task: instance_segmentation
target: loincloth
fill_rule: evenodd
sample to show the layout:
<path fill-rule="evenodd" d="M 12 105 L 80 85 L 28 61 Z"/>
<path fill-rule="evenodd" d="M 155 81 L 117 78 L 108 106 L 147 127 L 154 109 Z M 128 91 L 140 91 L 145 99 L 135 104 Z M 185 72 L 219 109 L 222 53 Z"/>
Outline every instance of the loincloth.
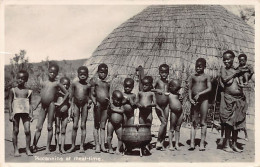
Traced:
<path fill-rule="evenodd" d="M 244 95 L 244 94 L 240 96 L 234 96 L 224 93 L 223 92 L 221 96 L 220 111 L 220 117 L 221 121 L 223 124 L 227 124 L 233 127 L 234 130 L 242 129 L 245 128 L 246 122 L 245 123 L 246 117 L 247 105 L 245 96 Z"/>

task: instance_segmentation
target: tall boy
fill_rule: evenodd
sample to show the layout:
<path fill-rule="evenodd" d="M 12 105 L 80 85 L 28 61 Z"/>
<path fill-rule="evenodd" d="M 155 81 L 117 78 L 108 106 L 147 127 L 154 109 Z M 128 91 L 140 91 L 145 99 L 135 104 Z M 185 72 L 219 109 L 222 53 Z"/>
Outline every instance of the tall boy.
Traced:
<path fill-rule="evenodd" d="M 205 150 L 205 146 L 204 144 L 206 136 L 207 126 L 206 121 L 208 109 L 208 98 L 209 100 L 208 94 L 211 90 L 212 86 L 211 84 L 210 77 L 204 73 L 204 70 L 206 66 L 206 60 L 203 58 L 199 58 L 196 62 L 195 69 L 196 73 L 190 76 L 189 81 L 189 99 L 192 105 L 191 110 L 192 119 L 191 136 L 191 141 L 189 150 L 194 150 L 195 148 L 195 143 L 196 129 L 200 123 L 201 128 L 201 132 L 200 151 L 204 151 Z M 200 119 L 199 117 L 200 114 Z"/>

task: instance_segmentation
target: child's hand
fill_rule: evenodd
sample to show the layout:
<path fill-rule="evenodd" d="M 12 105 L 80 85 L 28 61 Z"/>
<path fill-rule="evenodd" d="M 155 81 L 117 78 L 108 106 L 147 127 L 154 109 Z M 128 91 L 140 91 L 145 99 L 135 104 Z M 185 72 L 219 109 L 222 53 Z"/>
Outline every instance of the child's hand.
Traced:
<path fill-rule="evenodd" d="M 57 102 L 53 104 L 57 107 L 58 107 L 63 103 L 57 103 Z"/>
<path fill-rule="evenodd" d="M 33 119 L 33 114 L 29 114 L 30 122 L 33 122 L 34 118 Z"/>
<path fill-rule="evenodd" d="M 191 104 L 196 105 L 196 102 L 192 99 L 190 99 Z"/>
<path fill-rule="evenodd" d="M 12 122 L 14 121 L 14 117 L 13 114 L 10 114 L 9 117 L 9 121 Z"/>
<path fill-rule="evenodd" d="M 195 94 L 194 100 L 197 101 L 198 101 L 199 97 L 200 97 L 200 93 L 199 92 L 196 96 Z"/>

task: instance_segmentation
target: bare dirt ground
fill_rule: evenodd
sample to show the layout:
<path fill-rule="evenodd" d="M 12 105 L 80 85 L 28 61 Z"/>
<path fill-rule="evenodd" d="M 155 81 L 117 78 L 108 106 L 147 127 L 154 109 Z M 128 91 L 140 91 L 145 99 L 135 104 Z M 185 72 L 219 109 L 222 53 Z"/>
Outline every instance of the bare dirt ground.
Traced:
<path fill-rule="evenodd" d="M 151 149 L 151 155 L 144 155 L 143 157 L 139 157 L 139 152 L 137 148 L 131 155 L 120 155 L 104 153 L 95 153 L 93 149 L 94 145 L 93 136 L 93 121 L 87 121 L 87 137 L 85 143 L 86 153 L 79 153 L 79 150 L 69 154 L 58 154 L 54 153 L 47 155 L 44 154 L 44 150 L 46 146 L 47 138 L 46 120 L 45 122 L 41 137 L 38 145 L 42 150 L 34 154 L 34 156 L 28 157 L 25 153 L 25 136 L 23 130 L 22 122 L 20 122 L 20 129 L 18 143 L 20 149 L 21 157 L 13 157 L 12 132 L 12 123 L 8 121 L 8 114 L 5 113 L 5 162 L 54 162 L 58 163 L 71 162 L 255 162 L 255 140 L 254 125 L 248 125 L 249 142 L 244 140 L 244 132 L 239 132 L 239 147 L 245 150 L 241 153 L 229 153 L 217 148 L 217 141 L 219 140 L 220 134 L 214 129 L 212 132 L 211 128 L 208 128 L 206 142 L 207 142 L 206 151 L 199 151 L 198 145 L 194 151 L 188 151 L 189 145 L 190 128 L 182 126 L 181 131 L 181 151 L 159 151 L 154 148 Z M 71 135 L 72 123 L 69 123 L 67 129 L 65 150 L 69 149 L 71 144 Z M 158 127 L 152 126 L 152 132 L 155 136 L 150 144 L 155 145 Z M 32 141 L 37 121 L 37 118 L 31 125 Z M 77 148 L 79 149 L 81 131 L 79 128 L 77 139 Z M 116 147 L 117 143 L 116 135 L 114 135 L 113 142 L 113 146 Z M 196 140 L 197 144 L 199 143 L 200 133 L 198 130 Z M 52 144 L 52 148 L 54 152 L 54 138 L 53 136 Z M 168 145 L 168 139 L 166 139 L 165 145 Z"/>

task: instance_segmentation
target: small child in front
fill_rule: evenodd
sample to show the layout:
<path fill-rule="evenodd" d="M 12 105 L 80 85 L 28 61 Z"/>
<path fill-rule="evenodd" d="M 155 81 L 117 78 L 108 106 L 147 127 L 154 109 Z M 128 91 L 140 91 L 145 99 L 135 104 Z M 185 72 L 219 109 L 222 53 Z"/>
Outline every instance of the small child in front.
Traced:
<path fill-rule="evenodd" d="M 155 95 L 151 90 L 153 86 L 152 87 L 153 80 L 152 82 L 152 77 L 148 76 L 145 76 L 142 80 L 143 87 L 143 91 L 140 91 L 137 96 L 136 104 L 139 109 L 139 124 L 147 124 L 152 125 L 152 118 L 153 120 L 152 113 L 152 107 L 156 107 L 157 105 Z M 161 112 L 163 112 L 162 110 Z"/>
<path fill-rule="evenodd" d="M 204 70 L 206 66 L 206 60 L 203 58 L 199 58 L 196 62 L 195 69 L 196 73 L 190 76 L 189 79 L 189 99 L 192 105 L 191 108 L 192 123 L 191 132 L 191 141 L 189 150 L 194 150 L 195 148 L 195 143 L 196 129 L 200 123 L 201 128 L 201 132 L 200 151 L 205 151 L 205 146 L 204 144 L 206 136 L 207 126 L 206 121 L 208 109 L 208 98 L 209 100 L 208 94 L 211 90 L 211 81 L 209 76 L 204 73 Z M 199 117 L 200 114 L 200 119 Z"/>
<path fill-rule="evenodd" d="M 60 153 L 64 154 L 65 152 L 64 148 L 65 142 L 66 130 L 67 124 L 70 120 L 69 118 L 70 114 L 69 111 L 70 105 L 69 99 L 68 95 L 66 99 L 64 99 L 64 94 L 60 91 L 57 94 L 58 98 L 56 103 L 54 104 L 59 106 L 59 107 L 56 108 L 55 119 L 55 126 L 56 124 L 55 131 L 55 137 L 56 149 L 56 153 Z M 64 87 L 67 90 L 67 92 L 70 86 L 70 79 L 66 77 L 62 77 L 60 80 L 60 82 Z M 59 149 L 59 136 L 61 132 L 61 146 Z M 65 100 L 64 101 L 63 105 L 59 105 L 63 100 Z"/>
<path fill-rule="evenodd" d="M 103 63 L 98 66 L 98 78 L 95 77 L 91 79 L 91 97 L 94 104 L 94 114 L 93 112 L 94 118 L 94 137 L 96 148 L 96 153 L 100 153 L 100 148 L 102 152 L 108 152 L 105 148 L 105 129 L 107 118 L 107 109 L 109 102 L 110 81 L 107 80 L 108 70 L 108 66 Z M 101 145 L 101 147 L 99 143 L 99 129 L 100 131 Z"/>
<path fill-rule="evenodd" d="M 160 79 L 156 80 L 154 86 L 156 100 L 157 104 L 160 108 L 161 109 L 156 108 L 156 113 L 161 123 L 158 133 L 158 139 L 156 145 L 156 149 L 160 149 L 163 150 L 165 149 L 163 145 L 165 138 L 167 126 L 167 124 L 169 113 L 169 109 L 168 105 L 169 101 L 168 96 L 168 78 L 167 80 L 169 73 L 169 67 L 167 64 L 163 64 L 159 66 L 159 71 Z"/>
<path fill-rule="evenodd" d="M 113 132 L 115 131 L 117 135 L 118 139 L 118 145 L 116 150 L 116 154 L 120 154 L 120 148 L 121 148 L 123 144 L 121 139 L 122 137 L 122 125 L 124 120 L 124 116 L 123 115 L 124 111 L 123 107 L 122 102 L 124 98 L 122 93 L 118 90 L 114 90 L 112 94 L 112 102 L 108 107 L 108 115 L 107 134 L 107 141 L 109 149 L 109 153 L 112 154 L 114 154 L 111 141 L 112 141 L 113 136 Z"/>
<path fill-rule="evenodd" d="M 239 86 L 243 87 L 248 85 L 249 78 L 251 74 L 250 75 L 250 71 L 251 71 L 249 67 L 246 63 L 247 63 L 247 56 L 244 54 L 240 54 L 238 57 L 239 62 L 239 66 L 236 68 L 244 72 L 243 74 L 238 77 L 239 79 Z"/>
<path fill-rule="evenodd" d="M 136 96 L 132 91 L 134 87 L 134 80 L 131 78 L 126 78 L 124 81 L 124 94 L 123 92 L 124 98 L 123 102 L 124 114 L 124 124 L 126 125 L 130 125 L 134 124 L 134 111 L 136 107 L 135 103 L 136 97 Z"/>
<path fill-rule="evenodd" d="M 62 102 L 58 105 L 56 106 L 62 105 L 69 94 L 67 90 L 65 89 L 63 85 L 56 81 L 56 77 L 58 74 L 59 70 L 59 66 L 55 63 L 51 63 L 49 66 L 48 73 L 48 80 L 42 83 L 41 86 L 41 92 L 40 94 L 41 98 L 36 107 L 41 103 L 41 109 L 39 113 L 38 120 L 34 137 L 33 146 L 33 151 L 36 152 L 37 150 L 37 144 L 39 139 L 41 135 L 42 128 L 47 114 L 48 114 L 48 126 L 47 124 L 48 136 L 47 141 L 46 154 L 52 153 L 50 151 L 50 145 L 52 140 L 53 134 L 53 125 L 55 110 L 55 104 L 53 103 L 57 102 L 57 96 L 56 96 L 59 90 L 60 90 L 65 94 Z"/>
<path fill-rule="evenodd" d="M 73 152 L 75 149 L 75 145 L 78 127 L 78 123 L 81 116 L 81 126 L 80 124 L 81 130 L 81 136 L 80 153 L 85 153 L 84 148 L 84 144 L 86 136 L 86 123 L 88 115 L 88 110 L 90 107 L 92 101 L 91 100 L 91 87 L 90 83 L 87 82 L 88 76 L 88 68 L 85 66 L 82 66 L 77 69 L 78 74 L 78 80 L 75 80 L 72 84 L 71 94 L 72 108 L 72 115 L 73 119 L 72 138 L 72 145 L 70 149 L 66 152 Z"/>
<path fill-rule="evenodd" d="M 178 91 L 180 90 L 181 86 L 181 84 L 179 80 L 174 79 L 170 81 L 169 86 L 169 93 L 170 91 L 169 99 L 170 117 L 170 121 L 169 140 L 169 150 L 173 151 L 174 149 L 179 150 L 179 146 L 180 130 L 183 119 L 182 105 L 179 99 L 179 95 Z M 175 149 L 173 146 L 173 142 L 172 144 L 173 138 L 173 134 L 175 130 Z"/>
<path fill-rule="evenodd" d="M 13 124 L 13 137 L 12 137 L 14 149 L 14 156 L 16 157 L 20 156 L 17 144 L 18 143 L 18 139 L 19 127 L 20 119 L 22 119 L 24 127 L 24 131 L 26 138 L 26 153 L 28 156 L 32 156 L 32 154 L 30 150 L 31 134 L 30 129 L 30 121 L 32 121 L 33 116 L 31 102 L 31 98 L 32 90 L 30 90 L 25 87 L 25 83 L 28 81 L 29 75 L 27 71 L 21 70 L 17 73 L 16 80 L 17 78 L 17 83 L 18 85 L 10 90 L 9 97 L 9 120 L 14 123 Z"/>

